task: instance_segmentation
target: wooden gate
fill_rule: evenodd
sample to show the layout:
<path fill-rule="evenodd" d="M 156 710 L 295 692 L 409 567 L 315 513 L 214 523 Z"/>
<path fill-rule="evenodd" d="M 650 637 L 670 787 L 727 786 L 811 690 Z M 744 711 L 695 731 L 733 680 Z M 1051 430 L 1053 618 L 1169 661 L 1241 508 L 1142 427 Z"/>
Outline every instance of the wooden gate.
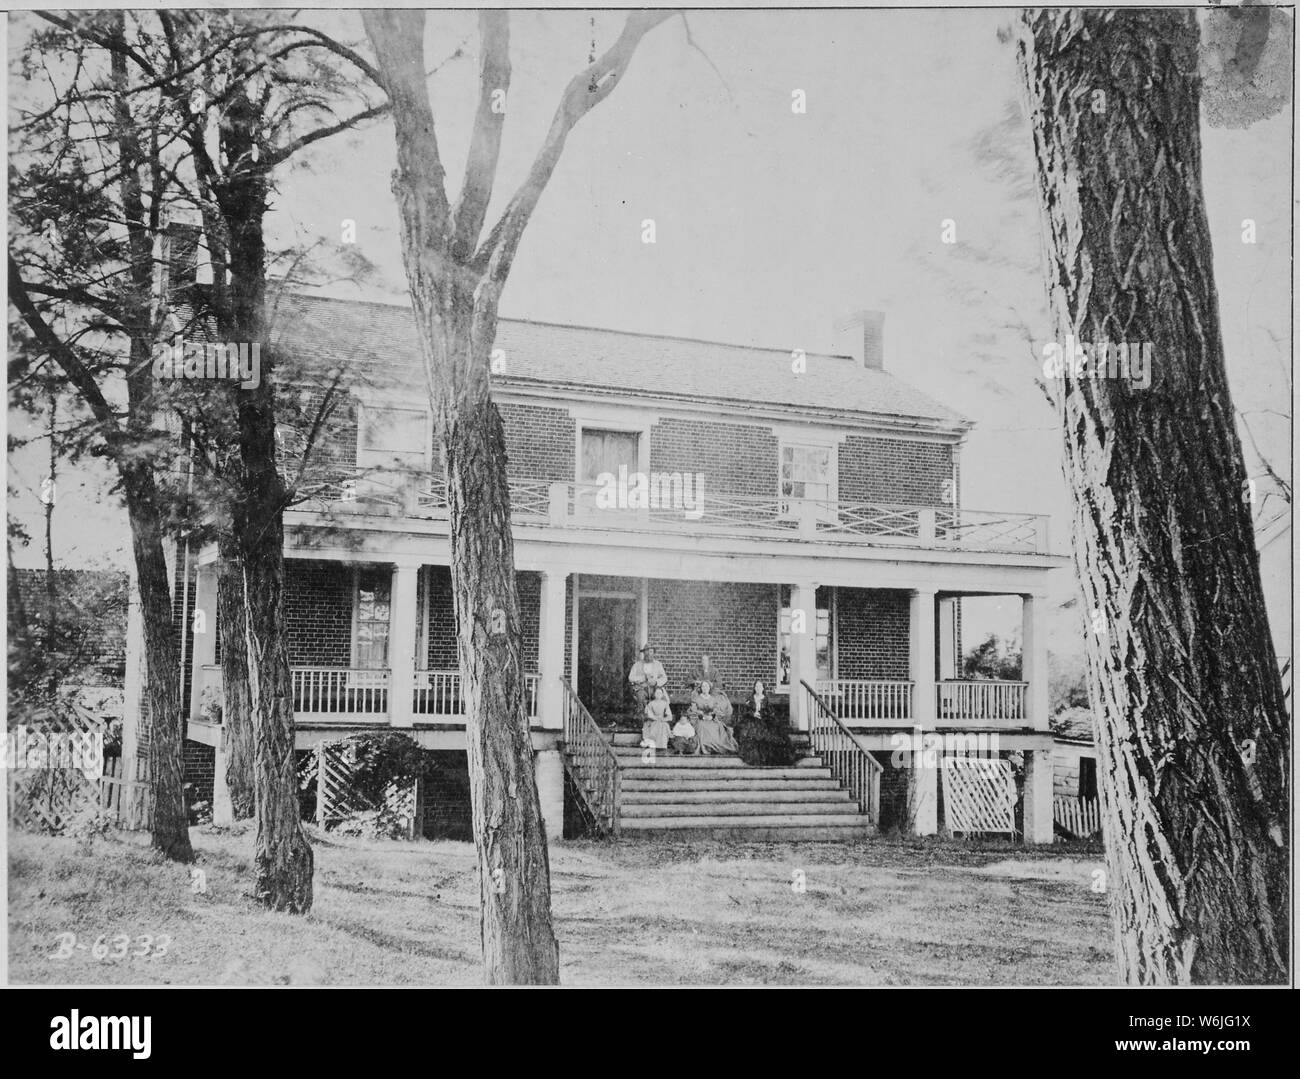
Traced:
<path fill-rule="evenodd" d="M 149 783 L 147 761 L 135 758 L 133 769 L 128 769 L 124 757 L 106 759 L 104 774 L 99 777 L 98 803 L 101 815 L 129 830 L 139 830 L 149 826 L 151 789 Z"/>
<path fill-rule="evenodd" d="M 1074 838 L 1087 838 L 1098 834 L 1101 830 L 1098 800 L 1078 797 L 1056 796 L 1054 800 L 1054 822 L 1064 831 Z"/>
<path fill-rule="evenodd" d="M 951 833 L 997 833 L 1015 834 L 1014 815 L 1016 800 L 1014 773 L 1010 761 L 998 759 L 963 757 L 943 757 L 942 769 L 945 821 Z"/>

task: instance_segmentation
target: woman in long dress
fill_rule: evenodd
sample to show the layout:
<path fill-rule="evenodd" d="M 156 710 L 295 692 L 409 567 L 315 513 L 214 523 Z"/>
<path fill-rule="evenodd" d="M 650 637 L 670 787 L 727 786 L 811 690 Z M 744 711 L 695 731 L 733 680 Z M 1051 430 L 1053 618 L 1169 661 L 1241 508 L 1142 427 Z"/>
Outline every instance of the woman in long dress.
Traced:
<path fill-rule="evenodd" d="M 739 756 L 747 764 L 761 766 L 782 766 L 791 764 L 795 759 L 795 751 L 786 727 L 772 712 L 763 682 L 758 681 L 750 698 L 742 708 L 736 725 Z"/>
<path fill-rule="evenodd" d="M 658 750 L 667 750 L 670 733 L 671 710 L 664 687 L 659 685 L 654 692 L 654 697 L 646 706 L 644 711 L 643 736 L 641 746 L 645 748 L 652 747 Z"/>
<path fill-rule="evenodd" d="M 735 754 L 739 749 L 729 726 L 724 720 L 729 719 L 732 711 L 730 702 L 725 696 L 713 694 L 711 685 L 707 681 L 701 684 L 700 689 L 694 698 L 691 707 L 697 714 L 694 724 L 702 753 Z"/>

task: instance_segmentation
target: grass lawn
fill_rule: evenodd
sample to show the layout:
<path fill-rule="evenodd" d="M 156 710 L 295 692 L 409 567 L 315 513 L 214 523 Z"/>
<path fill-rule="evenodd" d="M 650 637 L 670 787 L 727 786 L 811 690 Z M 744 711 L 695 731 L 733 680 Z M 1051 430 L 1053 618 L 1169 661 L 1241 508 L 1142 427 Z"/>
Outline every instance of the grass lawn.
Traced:
<path fill-rule="evenodd" d="M 1106 899 L 1090 889 L 1102 855 L 1093 847 L 1039 851 L 997 844 L 875 839 L 845 844 L 678 842 L 561 843 L 551 849 L 553 897 L 564 984 L 577 985 L 675 984 L 946 985 L 1105 985 L 1116 983 Z M 9 833 L 9 978 L 12 983 L 146 984 L 469 985 L 481 983 L 474 848 L 468 843 L 371 841 L 312 834 L 316 858 L 316 906 L 307 918 L 265 913 L 250 901 L 252 831 L 191 830 L 207 891 L 193 891 L 190 867 L 161 863 L 140 834 L 117 833 L 91 840 Z M 89 948 L 101 934 L 169 936 L 163 956 L 94 959 Z M 87 948 L 55 960 L 60 932 L 73 933 Z M 803 892 L 791 885 L 802 870 Z"/>

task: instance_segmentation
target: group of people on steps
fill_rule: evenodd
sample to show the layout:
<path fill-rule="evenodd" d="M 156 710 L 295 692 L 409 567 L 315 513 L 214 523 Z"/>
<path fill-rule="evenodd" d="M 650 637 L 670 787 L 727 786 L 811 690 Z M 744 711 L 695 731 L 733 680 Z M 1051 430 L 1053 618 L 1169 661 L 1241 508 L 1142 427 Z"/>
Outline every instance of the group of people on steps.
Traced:
<path fill-rule="evenodd" d="M 643 722 L 641 747 L 680 755 L 737 754 L 749 764 L 776 765 L 792 763 L 796 756 L 785 725 L 772 711 L 763 681 L 756 681 L 748 698 L 737 712 L 709 655 L 704 653 L 687 683 L 690 702 L 675 717 L 668 693 L 669 678 L 662 664 L 655 658 L 654 649 L 647 643 L 628 676 Z"/>

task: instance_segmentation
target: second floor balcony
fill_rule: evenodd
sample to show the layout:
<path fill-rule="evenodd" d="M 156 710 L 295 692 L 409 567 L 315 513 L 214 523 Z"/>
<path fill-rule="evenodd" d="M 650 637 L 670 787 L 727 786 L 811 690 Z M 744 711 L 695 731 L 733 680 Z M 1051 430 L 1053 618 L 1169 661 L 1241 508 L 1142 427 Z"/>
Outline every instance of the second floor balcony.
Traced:
<path fill-rule="evenodd" d="M 529 527 L 702 535 L 1030 554 L 1049 554 L 1047 515 L 915 504 L 740 495 L 706 489 L 694 491 L 668 480 L 639 497 L 598 484 L 514 478 L 510 480 L 512 522 Z M 413 520 L 447 520 L 449 512 L 446 480 L 426 472 L 331 469 L 328 474 L 309 474 L 299 488 L 297 509 L 329 516 L 366 515 Z"/>

